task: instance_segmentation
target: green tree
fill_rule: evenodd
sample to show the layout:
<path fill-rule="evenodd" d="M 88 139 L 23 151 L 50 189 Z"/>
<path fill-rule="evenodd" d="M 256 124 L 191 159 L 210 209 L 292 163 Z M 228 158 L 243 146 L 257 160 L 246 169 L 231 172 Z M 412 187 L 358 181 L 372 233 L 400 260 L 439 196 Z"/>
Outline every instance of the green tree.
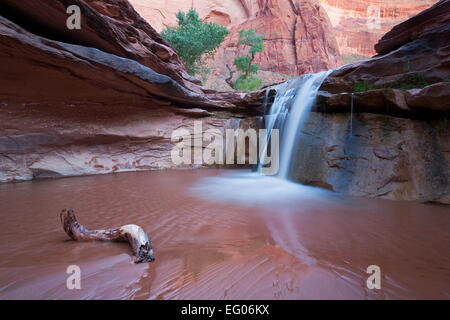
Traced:
<path fill-rule="evenodd" d="M 229 33 L 228 29 L 216 23 L 205 22 L 201 21 L 197 12 L 193 8 L 186 13 L 180 11 L 176 14 L 177 20 L 177 27 L 166 27 L 161 33 L 162 37 L 170 44 L 174 47 L 178 54 L 188 73 L 193 76 L 200 74 L 205 77 L 209 72 L 205 60 L 213 57 L 216 50 Z"/>
<path fill-rule="evenodd" d="M 241 73 L 233 84 L 232 87 L 238 90 L 255 90 L 260 88 L 263 82 L 256 75 L 259 69 L 258 65 L 253 63 L 257 53 L 262 52 L 264 47 L 262 35 L 256 35 L 253 29 L 248 30 L 242 30 L 238 31 L 239 37 L 238 45 L 242 45 L 248 47 L 248 52 L 246 56 L 242 56 L 234 58 L 234 64 L 237 70 L 241 72 Z M 231 80 L 226 82 L 230 84 Z M 232 77 L 232 73 L 230 70 L 231 75 Z"/>

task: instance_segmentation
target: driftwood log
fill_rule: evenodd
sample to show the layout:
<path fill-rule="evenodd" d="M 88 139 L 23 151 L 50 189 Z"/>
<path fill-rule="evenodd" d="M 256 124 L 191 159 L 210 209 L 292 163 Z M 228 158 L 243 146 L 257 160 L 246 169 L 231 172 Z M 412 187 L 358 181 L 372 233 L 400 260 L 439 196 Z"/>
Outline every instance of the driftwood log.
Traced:
<path fill-rule="evenodd" d="M 71 209 L 63 209 L 60 214 L 61 222 L 65 231 L 73 241 L 88 241 L 92 240 L 129 242 L 132 248 L 135 258 L 136 256 L 135 263 L 148 262 L 154 261 L 153 251 L 148 234 L 139 226 L 131 224 L 120 227 L 107 230 L 89 230 L 78 223 L 73 210 Z"/>

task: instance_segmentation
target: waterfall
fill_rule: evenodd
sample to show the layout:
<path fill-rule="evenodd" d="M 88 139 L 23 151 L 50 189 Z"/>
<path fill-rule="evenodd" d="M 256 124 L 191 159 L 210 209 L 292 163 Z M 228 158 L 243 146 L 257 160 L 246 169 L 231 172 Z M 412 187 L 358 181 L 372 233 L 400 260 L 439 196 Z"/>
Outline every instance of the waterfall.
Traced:
<path fill-rule="evenodd" d="M 269 113 L 266 117 L 266 128 L 269 136 L 273 129 L 279 129 L 281 140 L 280 160 L 278 176 L 284 179 L 289 179 L 290 164 L 297 134 L 301 129 L 307 119 L 312 106 L 314 105 L 318 91 L 323 82 L 326 78 L 333 70 L 329 70 L 313 74 L 308 74 L 277 86 L 273 88 L 277 92 Z M 267 143 L 261 153 L 263 158 L 266 155 L 267 147 Z M 261 161 L 257 170 L 261 172 L 261 164 L 265 161 Z"/>
<path fill-rule="evenodd" d="M 285 214 L 281 218 L 286 225 L 290 224 L 289 218 L 290 206 L 294 201 L 300 201 L 305 205 L 326 201 L 334 201 L 331 193 L 327 190 L 300 184 L 290 181 L 288 175 L 290 170 L 292 154 L 296 143 L 296 137 L 307 119 L 310 111 L 315 102 L 318 91 L 323 81 L 333 70 L 313 74 L 309 74 L 272 87 L 268 90 L 276 90 L 276 94 L 270 109 L 265 117 L 267 136 L 271 136 L 271 130 L 279 128 L 281 147 L 278 175 L 264 175 L 263 165 L 269 158 L 266 151 L 272 149 L 270 138 L 260 150 L 260 161 L 257 172 L 238 171 L 203 179 L 190 189 L 196 195 L 209 200 L 214 199 L 221 202 L 239 204 L 247 206 L 260 206 L 265 209 L 273 207 L 273 212 L 280 213 L 279 207 L 285 208 Z M 293 230 L 283 245 L 289 246 L 290 241 L 298 241 Z M 304 259 L 304 252 L 289 252 Z M 264 107 L 269 107 L 269 96 L 266 96 Z M 278 239 L 280 233 L 275 229 L 273 237 Z M 277 157 L 270 153 L 270 161 Z M 274 164 L 268 163 L 268 167 Z"/>

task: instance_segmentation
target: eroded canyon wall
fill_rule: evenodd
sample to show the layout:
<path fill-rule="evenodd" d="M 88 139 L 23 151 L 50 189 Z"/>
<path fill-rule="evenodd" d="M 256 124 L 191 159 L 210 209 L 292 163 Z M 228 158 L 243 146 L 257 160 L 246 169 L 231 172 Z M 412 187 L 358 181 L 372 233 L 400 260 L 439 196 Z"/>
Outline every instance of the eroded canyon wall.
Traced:
<path fill-rule="evenodd" d="M 299 182 L 328 188 L 340 193 L 400 200 L 412 200 L 450 204 L 450 50 L 448 39 L 450 32 L 450 0 L 443 0 L 431 8 L 397 26 L 378 43 L 385 49 L 384 54 L 368 60 L 351 64 L 333 72 L 322 86 L 315 109 L 304 128 L 298 132 L 299 140 L 292 170 L 293 178 Z"/>
<path fill-rule="evenodd" d="M 264 45 L 264 51 L 257 55 L 255 61 L 263 70 L 282 73 L 296 76 L 308 73 L 313 73 L 334 68 L 343 63 L 332 31 L 331 24 L 326 13 L 320 5 L 314 1 L 272 0 L 258 1 L 258 6 L 254 5 L 249 13 L 248 20 L 232 28 L 230 34 L 218 50 L 217 54 L 214 60 L 221 64 L 228 64 L 232 66 L 234 58 L 245 53 L 244 49 L 238 46 L 238 30 L 251 28 L 258 34 L 263 35 Z"/>
<path fill-rule="evenodd" d="M 372 56 L 376 54 L 374 46 L 382 36 L 394 26 L 404 21 L 438 2 L 438 0 L 394 0 L 390 1 L 382 0 L 320 0 L 331 21 L 341 54 L 345 56 L 353 55 Z"/>
<path fill-rule="evenodd" d="M 228 78 L 229 72 L 225 65 L 233 66 L 233 59 L 244 53 L 246 49 L 238 46 L 238 30 L 252 28 L 259 34 L 263 36 L 265 48 L 263 52 L 257 55 L 255 62 L 259 65 L 264 72 L 258 74 L 266 84 L 289 78 L 276 75 L 283 74 L 296 76 L 308 73 L 334 68 L 343 64 L 333 32 L 331 23 L 325 11 L 316 0 L 226 0 L 222 1 L 210 0 L 181 1 L 173 0 L 164 1 L 160 0 L 133 0 L 131 1 L 146 20 L 156 24 L 158 30 L 162 30 L 165 25 L 176 26 L 175 13 L 179 10 L 186 11 L 193 7 L 198 11 L 201 17 L 207 21 L 217 22 L 228 27 L 231 33 L 217 51 L 215 58 L 209 63 L 212 70 L 212 80 L 207 84 L 215 88 L 218 82 L 224 83 L 224 78 Z M 221 89 L 230 89 L 226 86 L 217 86 Z"/>
<path fill-rule="evenodd" d="M 44 0 L 39 5 L 34 0 L 20 1 L 4 1 L 0 21 L 0 130 L 0 182 L 18 181 L 36 178 L 140 170 L 174 168 L 175 164 L 171 160 L 171 151 L 175 143 L 171 141 L 172 131 L 183 126 L 192 131 L 193 120 L 203 120 L 203 131 L 212 128 L 222 131 L 229 126 L 236 126 L 232 117 L 244 113 L 247 117 L 261 105 L 262 94 L 221 93 L 201 87 L 198 82 L 187 75 L 175 52 L 132 8 L 126 0 L 86 1 Z M 84 18 L 81 30 L 71 31 L 66 28 L 65 6 L 75 2 L 80 6 Z M 185 165 L 180 168 L 191 168 L 199 165 Z"/>
<path fill-rule="evenodd" d="M 259 62 L 264 70 L 292 75 L 298 75 L 307 70 L 316 72 L 325 66 L 330 68 L 375 55 L 374 44 L 394 26 L 435 4 L 439 0 L 395 0 L 391 1 L 379 0 L 281 0 L 275 1 L 255 0 L 131 0 L 137 11 L 160 32 L 165 26 L 176 26 L 175 14 L 179 10 L 186 11 L 193 7 L 197 10 L 202 18 L 228 27 L 234 31 L 219 51 L 218 61 L 213 64 L 216 74 L 224 73 L 226 63 L 232 63 L 232 56 L 239 50 L 236 48 L 237 36 L 236 30 L 251 27 L 256 28 L 269 43 L 267 51 L 259 58 Z M 304 66 L 301 62 L 312 60 L 311 66 Z M 314 31 L 318 28 L 316 19 L 320 20 L 320 32 Z M 275 46 L 278 50 L 271 55 L 266 53 L 272 52 Z M 313 45 L 309 38 L 315 38 Z M 299 22 L 291 22 L 297 18 Z"/>

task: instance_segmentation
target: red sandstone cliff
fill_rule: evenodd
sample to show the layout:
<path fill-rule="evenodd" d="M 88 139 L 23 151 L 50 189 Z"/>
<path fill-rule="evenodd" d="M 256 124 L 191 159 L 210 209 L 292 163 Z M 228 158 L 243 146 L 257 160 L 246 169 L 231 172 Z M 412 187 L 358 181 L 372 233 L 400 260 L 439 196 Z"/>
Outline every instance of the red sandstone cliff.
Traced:
<path fill-rule="evenodd" d="M 217 22 L 232 29 L 233 33 L 219 51 L 216 61 L 213 65 L 217 74 L 226 73 L 224 65 L 232 60 L 232 56 L 237 50 L 235 46 L 237 28 L 253 27 L 261 33 L 270 44 L 265 44 L 270 48 L 261 55 L 259 62 L 264 70 L 296 75 L 302 74 L 303 70 L 314 71 L 321 70 L 321 66 L 333 67 L 342 65 L 341 54 L 344 58 L 344 63 L 360 59 L 364 56 L 371 56 L 375 54 L 374 46 L 382 36 L 395 26 L 434 4 L 439 0 L 395 0 L 391 1 L 379 0 L 281 0 L 277 1 L 257 0 L 193 0 L 189 1 L 175 0 L 131 0 L 137 11 L 159 31 L 168 25 L 172 26 L 176 24 L 175 14 L 179 10 L 187 11 L 193 6 L 205 20 Z M 305 65 L 304 61 L 312 61 L 309 65 Z M 321 21 L 318 29 L 316 20 Z M 313 44 L 311 38 L 316 39 Z M 293 21 L 299 19 L 298 23 Z"/>
<path fill-rule="evenodd" d="M 300 1 L 264 0 L 250 6 L 248 20 L 232 28 L 231 33 L 216 55 L 215 60 L 223 64 L 232 64 L 233 59 L 242 53 L 242 49 L 237 47 L 238 37 L 237 31 L 241 29 L 247 29 L 251 28 L 263 36 L 265 48 L 263 52 L 257 55 L 255 61 L 263 70 L 293 75 L 301 75 L 307 73 L 312 73 L 337 67 L 342 63 L 337 44 L 332 33 L 331 25 L 326 13 L 320 5 L 313 1 Z"/>
<path fill-rule="evenodd" d="M 74 0 L 12 1 L 6 0 L 2 3 L 0 21 L 0 134 L 0 182 L 55 176 L 116 172 L 116 171 L 170 168 L 174 166 L 170 156 L 172 131 L 181 126 L 191 127 L 193 119 L 203 118 L 204 129 L 213 128 L 224 130 L 230 123 L 233 114 L 257 112 L 262 94 L 220 93 L 199 86 L 197 81 L 188 76 L 173 49 L 143 20 L 138 16 L 128 2 L 123 0 L 88 1 Z M 83 16 L 81 30 L 66 29 L 66 7 L 69 3 L 79 5 Z"/>
<path fill-rule="evenodd" d="M 193 6 L 205 20 L 217 22 L 230 28 L 231 33 L 220 47 L 214 60 L 211 64 L 215 75 L 229 76 L 225 64 L 232 64 L 233 59 L 239 54 L 241 49 L 237 47 L 238 36 L 237 31 L 241 29 L 253 28 L 256 33 L 263 35 L 265 50 L 257 56 L 255 62 L 259 64 L 262 70 L 293 75 L 299 75 L 334 68 L 342 64 L 341 58 L 337 44 L 333 34 L 331 24 L 326 13 L 317 1 L 313 0 L 227 0 L 223 1 L 209 0 L 184 1 L 174 0 L 164 1 L 131 0 L 143 17 L 155 23 L 161 31 L 164 25 L 176 25 L 175 13 L 179 10 L 187 11 Z"/>
<path fill-rule="evenodd" d="M 450 23 L 450 0 L 442 0 L 439 4 L 398 25 L 382 38 L 376 47 L 381 54 L 370 59 L 347 65 L 331 73 L 322 86 L 316 108 L 302 134 L 305 142 L 299 152 L 301 156 L 293 160 L 299 169 L 294 173 L 294 180 L 304 183 L 326 186 L 338 192 L 365 196 L 450 203 L 450 98 L 450 49 L 449 45 Z M 414 83 L 413 79 L 421 79 L 421 84 Z M 355 85 L 359 85 L 360 90 L 355 90 Z"/>
<path fill-rule="evenodd" d="M 346 55 L 359 54 L 357 55 L 371 56 L 375 54 L 374 46 L 382 36 L 394 26 L 404 21 L 434 4 L 439 0 L 392 0 L 388 1 L 384 0 L 320 0 L 331 21 L 341 54 Z"/>

